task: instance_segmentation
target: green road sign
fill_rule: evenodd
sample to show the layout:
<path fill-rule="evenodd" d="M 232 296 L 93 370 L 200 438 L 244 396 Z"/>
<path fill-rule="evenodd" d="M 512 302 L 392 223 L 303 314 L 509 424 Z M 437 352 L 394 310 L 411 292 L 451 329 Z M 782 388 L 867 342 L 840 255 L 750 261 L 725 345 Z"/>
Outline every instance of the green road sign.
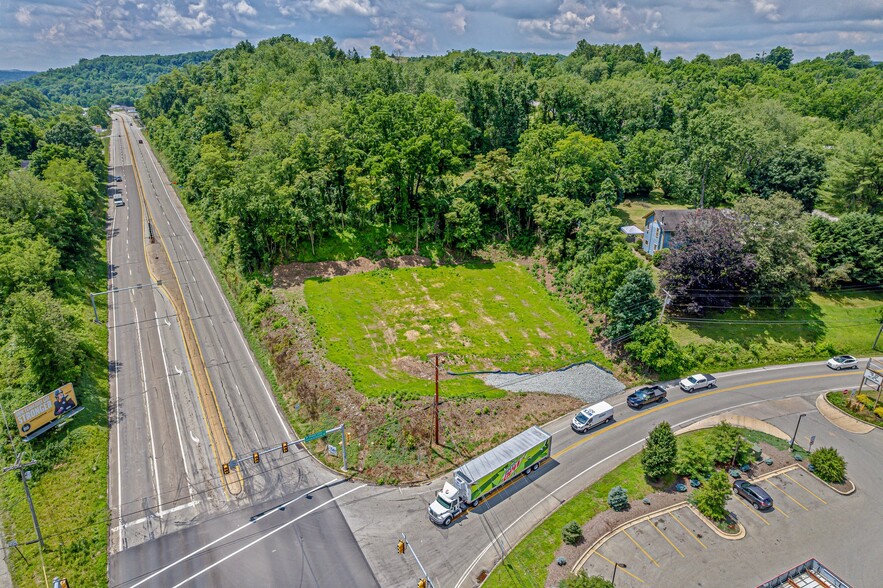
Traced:
<path fill-rule="evenodd" d="M 304 442 L 307 442 L 322 438 L 326 436 L 328 432 L 324 431 L 319 432 L 308 435 L 304 438 Z"/>

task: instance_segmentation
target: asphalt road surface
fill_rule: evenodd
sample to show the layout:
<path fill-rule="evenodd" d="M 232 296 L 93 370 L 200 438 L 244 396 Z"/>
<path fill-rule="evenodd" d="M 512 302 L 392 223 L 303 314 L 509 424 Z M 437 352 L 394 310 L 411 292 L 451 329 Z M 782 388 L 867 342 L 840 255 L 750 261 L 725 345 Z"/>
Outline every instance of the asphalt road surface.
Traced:
<path fill-rule="evenodd" d="M 111 513 L 109 577 L 110 586 L 231 585 L 232 579 L 260 578 L 258 585 L 320 586 L 359 580 L 359 585 L 377 585 L 327 485 L 340 482 L 300 448 L 265 455 L 258 464 L 251 463 L 251 452 L 268 449 L 296 438 L 280 411 L 193 233 L 182 207 L 137 125 L 127 116 L 115 114 L 111 139 L 110 184 L 126 203 L 118 208 L 109 198 L 108 221 L 110 374 L 111 379 L 109 500 Z M 205 368 L 223 424 L 223 434 L 235 457 L 248 456 L 248 462 L 234 468 L 241 482 L 233 493 L 224 483 L 213 442 L 221 442 L 206 423 L 206 408 L 195 383 L 194 370 Z M 155 254 L 156 245 L 149 245 L 151 231 L 167 252 L 190 316 L 178 316 L 170 299 L 169 284 L 156 287 L 145 256 Z M 204 367 L 191 365 L 184 341 L 182 321 L 192 321 Z M 364 486 L 348 483 L 335 496 L 357 494 Z M 246 525 L 230 536 L 225 533 L 242 522 Z"/>
<path fill-rule="evenodd" d="M 819 363 L 744 371 L 718 375 L 718 387 L 688 394 L 670 387 L 667 401 L 635 411 L 625 405 L 625 393 L 608 400 L 615 406 L 615 422 L 582 435 L 569 428 L 572 413 L 543 426 L 553 436 L 551 460 L 534 473 L 519 479 L 457 520 L 448 528 L 437 527 L 430 522 L 425 511 L 444 481 L 440 480 L 414 488 L 370 487 L 358 496 L 341 497 L 340 505 L 381 586 L 413 586 L 422 573 L 412 557 L 395 556 L 394 547 L 398 534 L 404 532 L 436 588 L 475 586 L 482 572 L 488 571 L 530 531 L 561 504 L 640 450 L 645 437 L 658 422 L 667 421 L 676 430 L 707 416 L 732 411 L 772 422 L 790 434 L 801 413 L 822 419 L 813 405 L 821 391 L 857 386 L 861 375 L 854 371 L 836 373 Z M 813 430 L 806 417 L 798 434 L 798 443 L 806 448 Z M 533 586 L 527 577 L 513 577 L 513 585 Z M 781 569 L 772 569 L 763 575 L 773 577 Z M 390 517 L 377 516 L 385 512 L 397 513 Z"/>

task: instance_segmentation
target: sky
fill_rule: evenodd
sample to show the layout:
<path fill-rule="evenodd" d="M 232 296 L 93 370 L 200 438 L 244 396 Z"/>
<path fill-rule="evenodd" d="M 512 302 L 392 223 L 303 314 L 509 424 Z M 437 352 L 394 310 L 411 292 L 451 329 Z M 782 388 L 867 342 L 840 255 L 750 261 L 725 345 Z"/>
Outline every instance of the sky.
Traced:
<path fill-rule="evenodd" d="M 108 55 L 168 54 L 232 47 L 245 38 L 253 43 L 286 33 L 306 41 L 330 35 L 343 50 L 354 49 L 366 56 L 376 44 L 388 53 L 408 56 L 444 54 L 451 50 L 468 49 L 568 54 L 582 38 L 593 44 L 640 42 L 646 50 L 659 46 L 664 59 L 705 53 L 714 58 L 736 53 L 749 58 L 779 45 L 791 48 L 797 61 L 847 49 L 883 61 L 883 0 L 624 0 L 620 1 L 576 0 L 169 0 L 0 0 L 0 69 L 42 70 L 73 65 L 80 59 Z"/>

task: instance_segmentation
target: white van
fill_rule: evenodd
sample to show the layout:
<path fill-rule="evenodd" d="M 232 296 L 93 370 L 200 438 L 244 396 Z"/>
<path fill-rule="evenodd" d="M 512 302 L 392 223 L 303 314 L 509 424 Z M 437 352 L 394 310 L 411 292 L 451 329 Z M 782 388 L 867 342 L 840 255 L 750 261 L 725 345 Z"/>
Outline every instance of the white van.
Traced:
<path fill-rule="evenodd" d="M 576 414 L 571 423 L 571 428 L 577 432 L 584 432 L 600 424 L 610 422 L 613 418 L 613 406 L 603 401 L 585 408 Z"/>

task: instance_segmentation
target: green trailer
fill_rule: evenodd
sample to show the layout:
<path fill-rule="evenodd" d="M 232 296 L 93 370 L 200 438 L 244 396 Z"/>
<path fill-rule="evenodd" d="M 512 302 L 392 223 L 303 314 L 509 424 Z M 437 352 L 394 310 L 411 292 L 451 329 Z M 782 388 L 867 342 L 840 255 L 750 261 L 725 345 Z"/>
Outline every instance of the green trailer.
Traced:
<path fill-rule="evenodd" d="M 551 436 L 538 427 L 534 426 L 474 459 L 454 471 L 452 481 L 446 483 L 428 509 L 429 518 L 435 523 L 444 526 L 449 525 L 454 518 L 469 506 L 476 506 L 482 498 L 494 490 L 504 485 L 519 474 L 537 470 L 541 462 L 549 458 L 551 454 Z"/>

